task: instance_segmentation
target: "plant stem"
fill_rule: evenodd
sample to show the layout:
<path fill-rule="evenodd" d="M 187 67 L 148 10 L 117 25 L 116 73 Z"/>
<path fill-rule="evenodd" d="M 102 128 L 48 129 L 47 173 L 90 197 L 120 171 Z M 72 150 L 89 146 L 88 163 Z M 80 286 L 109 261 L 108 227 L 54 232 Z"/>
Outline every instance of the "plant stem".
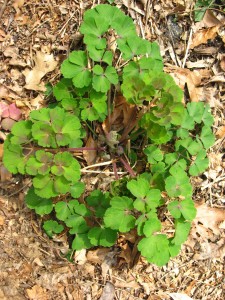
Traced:
<path fill-rule="evenodd" d="M 135 178 L 136 176 L 135 172 L 134 171 L 128 163 L 121 157 L 119 158 L 120 160 L 123 164 L 126 169 L 129 173 L 132 178 Z"/>

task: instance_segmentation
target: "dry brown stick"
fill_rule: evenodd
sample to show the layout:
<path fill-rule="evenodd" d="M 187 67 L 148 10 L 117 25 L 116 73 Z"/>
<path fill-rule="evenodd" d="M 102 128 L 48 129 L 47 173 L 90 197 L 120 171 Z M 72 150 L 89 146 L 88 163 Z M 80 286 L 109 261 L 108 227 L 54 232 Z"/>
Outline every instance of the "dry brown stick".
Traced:
<path fill-rule="evenodd" d="M 5 0 L 2 6 L 1 5 L 0 15 L 0 19 L 1 19 L 7 4 L 8 0 Z"/>

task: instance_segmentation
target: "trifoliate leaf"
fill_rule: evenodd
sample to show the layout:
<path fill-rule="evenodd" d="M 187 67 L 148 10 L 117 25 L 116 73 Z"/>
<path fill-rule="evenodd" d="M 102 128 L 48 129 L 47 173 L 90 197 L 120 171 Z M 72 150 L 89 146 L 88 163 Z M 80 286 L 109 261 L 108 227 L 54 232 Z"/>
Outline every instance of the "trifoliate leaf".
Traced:
<path fill-rule="evenodd" d="M 71 210 L 78 214 L 78 215 L 85 216 L 90 216 L 90 212 L 88 208 L 83 204 L 81 204 L 76 200 L 71 200 L 68 204 Z"/>
<path fill-rule="evenodd" d="M 10 141 L 10 136 L 12 135 L 9 135 L 5 141 L 4 144 L 4 149 L 3 162 L 8 171 L 14 174 L 18 173 L 25 174 L 25 168 L 26 162 L 29 157 L 30 156 L 23 155 L 23 149 L 21 146 L 21 145 L 16 144 L 12 144 Z"/>
<path fill-rule="evenodd" d="M 110 202 L 111 206 L 111 207 L 106 210 L 104 217 L 104 222 L 106 226 L 112 229 L 118 230 L 121 232 L 126 232 L 133 228 L 135 224 L 135 217 L 131 215 L 131 212 L 133 208 L 133 201 L 129 198 L 125 196 L 121 197 L 113 197 Z"/>
<path fill-rule="evenodd" d="M 185 222 L 178 220 L 175 223 L 175 235 L 171 242 L 175 244 L 176 245 L 180 245 L 184 243 L 186 241 L 191 228 L 191 223 L 189 222 Z"/>
<path fill-rule="evenodd" d="M 127 187 L 134 196 L 138 198 L 144 198 L 146 196 L 150 189 L 150 185 L 148 181 L 145 179 L 139 178 L 136 180 L 132 180 L 127 183 Z"/>
<path fill-rule="evenodd" d="M 61 67 L 61 71 L 64 77 L 67 78 L 71 78 L 74 86 L 78 88 L 82 88 L 90 85 L 91 81 L 91 73 L 87 65 L 88 65 L 88 61 L 87 54 L 83 51 L 73 51 L 69 56 L 69 58 L 62 63 Z"/>
<path fill-rule="evenodd" d="M 188 130 L 193 130 L 195 126 L 195 124 L 194 119 L 190 118 L 190 117 L 187 110 L 184 110 L 184 114 L 182 124 L 181 123 L 181 128 Z M 186 135 L 185 138 L 187 137 Z"/>
<path fill-rule="evenodd" d="M 82 182 L 74 182 L 70 187 L 70 193 L 73 198 L 79 198 L 81 196 L 85 189 L 85 184 Z"/>
<path fill-rule="evenodd" d="M 94 208 L 96 217 L 100 218 L 104 218 L 103 217 L 107 208 L 109 208 L 110 204 L 110 202 L 109 193 L 104 193 L 104 194 L 99 190 L 94 190 L 86 199 L 88 205 Z"/>
<path fill-rule="evenodd" d="M 169 240 L 170 244 L 169 245 L 169 249 L 170 255 L 172 258 L 178 255 L 181 249 L 181 245 L 175 244 L 172 243 L 173 239 L 171 237 Z"/>
<path fill-rule="evenodd" d="M 149 237 L 154 233 L 161 230 L 161 221 L 160 223 L 159 219 L 155 218 L 150 218 L 152 219 L 147 220 L 144 225 L 143 230 L 144 235 L 147 237 Z"/>
<path fill-rule="evenodd" d="M 99 227 L 93 227 L 88 233 L 88 237 L 92 245 L 97 246 L 109 247 L 115 244 L 117 237 L 117 231 L 109 228 Z"/>
<path fill-rule="evenodd" d="M 54 190 L 59 194 L 65 194 L 70 191 L 70 185 L 69 187 L 70 182 L 63 176 L 56 176 L 54 179 Z"/>
<path fill-rule="evenodd" d="M 86 233 L 78 233 L 80 234 L 76 234 L 76 236 L 73 241 L 72 244 L 72 249 L 75 250 L 89 249 L 89 248 L 93 247 L 93 246 L 90 241 L 88 237 L 88 234 Z"/>
<path fill-rule="evenodd" d="M 158 162 L 158 163 L 151 165 L 150 169 L 153 174 L 156 173 L 165 173 L 165 166 L 166 166 L 164 162 Z"/>
<path fill-rule="evenodd" d="M 150 114 L 146 113 L 142 118 L 140 122 L 140 126 L 145 129 L 146 129 L 147 135 L 155 144 L 164 144 L 171 140 L 172 136 L 172 132 L 170 130 L 163 126 L 161 126 L 151 120 L 152 118 L 152 116 Z"/>
<path fill-rule="evenodd" d="M 97 47 L 95 48 L 101 47 L 98 49 L 102 49 L 105 48 L 106 44 L 102 44 L 101 39 L 102 41 L 102 36 L 109 28 L 109 20 L 108 20 L 106 15 L 100 15 L 95 9 L 91 9 L 93 10 L 90 10 L 84 14 L 84 20 L 80 28 L 80 32 L 86 36 L 84 37 L 88 37 L 85 42 L 85 43 L 90 44 L 94 44 L 94 46 L 96 42 Z"/>
<path fill-rule="evenodd" d="M 178 201 L 177 200 L 169 203 L 168 205 L 168 209 L 173 217 L 178 220 L 181 216 L 182 215 L 184 219 L 188 220 L 190 221 L 194 219 L 196 215 L 196 208 L 195 208 L 193 200 L 189 199 L 184 199 L 186 200 Z"/>
<path fill-rule="evenodd" d="M 211 113 L 211 110 L 209 105 L 207 104 L 206 103 L 204 110 L 203 116 L 202 117 L 202 121 L 205 125 L 209 126 L 209 127 L 213 125 L 214 121 L 214 119 Z"/>
<path fill-rule="evenodd" d="M 37 214 L 41 215 L 50 214 L 53 208 L 53 204 L 51 199 L 45 199 L 41 197 L 38 196 L 35 192 L 34 188 L 32 187 L 31 187 L 25 197 L 25 202 L 29 209 L 34 209 Z"/>
<path fill-rule="evenodd" d="M 67 226 L 72 228 L 70 232 L 72 234 L 79 233 L 83 233 L 87 231 L 88 227 L 86 222 L 83 216 L 79 215 L 80 214 L 72 213 L 65 221 L 65 223 Z"/>
<path fill-rule="evenodd" d="M 26 165 L 26 172 L 31 175 L 42 174 L 40 175 L 45 175 L 49 173 L 51 168 L 51 164 L 53 159 L 53 154 L 49 152 L 47 152 L 43 150 L 39 150 L 35 152 L 35 157 L 30 157 L 27 162 Z"/>
<path fill-rule="evenodd" d="M 64 229 L 63 225 L 59 224 L 57 221 L 49 220 L 47 221 L 45 221 L 43 225 L 43 229 L 45 230 L 47 235 L 50 237 L 51 237 L 55 234 L 61 233 Z"/>
<path fill-rule="evenodd" d="M 176 141 L 175 146 L 176 150 L 178 151 L 180 147 L 181 146 L 188 150 L 188 151 L 191 155 L 195 155 L 200 151 L 203 149 L 202 144 L 198 141 L 193 140 L 191 137 L 186 138 L 181 140 L 178 140 Z"/>
<path fill-rule="evenodd" d="M 11 134 L 13 135 L 11 138 L 11 143 L 14 144 L 23 144 L 27 143 L 32 139 L 31 132 L 32 122 L 27 120 L 28 121 L 24 121 L 22 120 L 14 124 L 11 130 Z"/>
<path fill-rule="evenodd" d="M 188 103 L 187 106 L 188 113 L 191 119 L 192 118 L 196 123 L 200 124 L 201 123 L 204 111 L 204 103 L 200 102 L 190 102 L 192 103 Z"/>
<path fill-rule="evenodd" d="M 51 126 L 47 124 L 45 124 L 41 122 L 37 122 L 33 124 L 32 129 L 32 134 L 34 138 L 37 142 L 39 146 L 47 147 L 56 148 L 57 146 L 55 139 L 55 134 Z"/>
<path fill-rule="evenodd" d="M 54 178 L 53 178 L 49 175 L 41 175 L 37 174 L 33 179 L 33 185 L 35 189 L 35 193 L 39 196 L 43 198 L 49 198 L 57 196 L 58 194 L 55 189 L 54 186 Z"/>
<path fill-rule="evenodd" d="M 203 149 L 201 150 L 200 150 L 193 162 L 189 169 L 189 174 L 193 176 L 197 176 L 202 173 L 206 170 L 209 164 L 209 160 L 206 156 L 207 154 L 205 150 Z"/>
<path fill-rule="evenodd" d="M 57 153 L 54 158 L 54 163 L 56 164 L 52 166 L 51 169 L 52 174 L 59 176 L 63 175 L 67 180 L 73 182 L 73 183 L 77 182 L 80 178 L 80 166 L 77 160 L 73 157 L 71 153 L 67 152 L 63 152 L 61 153 Z"/>
<path fill-rule="evenodd" d="M 205 125 L 206 126 L 203 126 L 201 133 L 200 138 L 206 150 L 210 148 L 210 147 L 214 145 L 215 141 L 215 138 L 212 132 L 211 128 Z"/>
<path fill-rule="evenodd" d="M 170 197 L 175 197 L 182 196 L 186 198 L 190 198 L 192 194 L 192 187 L 189 181 L 189 179 L 185 171 L 176 165 L 174 165 L 170 170 L 170 172 L 172 176 L 167 177 L 165 181 L 165 187 L 167 192 Z"/>
<path fill-rule="evenodd" d="M 56 100 L 60 101 L 64 99 L 68 99 L 72 97 L 72 91 L 73 87 L 71 79 L 62 78 L 53 88 L 53 95 L 55 96 Z"/>
<path fill-rule="evenodd" d="M 163 160 L 163 154 L 161 150 L 156 146 L 155 145 L 151 145 L 147 147 L 144 151 L 145 155 L 147 155 L 148 162 L 152 164 L 154 164 L 158 162 Z"/>
<path fill-rule="evenodd" d="M 118 83 L 118 76 L 115 68 L 110 66 L 107 66 L 105 70 L 99 65 L 95 65 L 93 69 L 93 74 L 94 72 L 92 86 L 97 92 L 101 92 L 103 93 L 107 92 L 110 88 L 110 85 L 113 84 L 115 84 L 114 85 Z"/>
<path fill-rule="evenodd" d="M 131 59 L 135 56 L 143 54 L 143 55 L 146 54 L 147 50 L 145 40 L 144 40 L 137 36 L 131 36 L 133 37 L 129 37 L 126 39 L 118 39 L 118 42 L 117 42 L 119 50 L 121 51 L 123 55 L 122 54 L 123 59 L 127 60 Z"/>
<path fill-rule="evenodd" d="M 147 260 L 148 262 L 156 264 L 158 266 L 162 266 L 166 264 L 169 260 L 170 259 L 169 246 L 169 242 L 166 236 L 167 235 L 159 234 L 157 235 L 153 235 L 149 237 L 145 238 L 144 238 L 140 241 L 138 245 L 138 249 L 141 253 Z"/>
<path fill-rule="evenodd" d="M 43 109 L 35 110 L 31 111 L 29 116 L 30 118 L 33 122 L 36 121 L 40 121 L 45 123 L 46 124 L 50 124 L 50 118 L 49 113 L 50 109 L 46 108 L 41 108 Z"/>
<path fill-rule="evenodd" d="M 56 214 L 57 219 L 64 221 L 70 216 L 72 212 L 71 212 L 70 208 L 66 202 L 60 201 L 55 204 L 55 208 Z"/>
<path fill-rule="evenodd" d="M 179 128 L 176 132 L 176 135 L 178 138 L 185 139 L 189 137 L 189 131 L 188 130 L 183 128 Z"/>
<path fill-rule="evenodd" d="M 123 14 L 117 14 L 116 18 L 115 16 L 114 18 L 114 22 L 112 22 L 112 28 L 115 29 L 119 37 L 119 38 L 123 39 L 131 37 L 136 37 L 137 35 L 134 23 L 133 23 L 132 19 L 127 16 L 126 16 Z"/>
<path fill-rule="evenodd" d="M 75 116 L 79 115 L 79 111 L 77 99 L 71 98 L 65 98 L 63 99 L 62 99 L 61 103 L 62 107 L 66 110 L 64 111 L 72 112 Z"/>

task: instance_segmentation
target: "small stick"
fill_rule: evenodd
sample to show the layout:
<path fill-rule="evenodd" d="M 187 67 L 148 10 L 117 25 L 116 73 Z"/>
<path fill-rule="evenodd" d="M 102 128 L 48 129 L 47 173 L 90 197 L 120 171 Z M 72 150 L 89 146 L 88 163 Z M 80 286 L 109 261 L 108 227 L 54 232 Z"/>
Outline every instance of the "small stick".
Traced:
<path fill-rule="evenodd" d="M 187 46 L 184 58 L 182 65 L 182 68 L 184 68 L 186 63 L 187 58 L 189 51 L 190 46 L 192 41 L 193 29 L 191 28 L 189 37 Z"/>
<path fill-rule="evenodd" d="M 7 4 L 8 0 L 5 0 L 3 3 L 2 7 L 1 5 L 0 15 L 0 19 L 1 19 Z"/>

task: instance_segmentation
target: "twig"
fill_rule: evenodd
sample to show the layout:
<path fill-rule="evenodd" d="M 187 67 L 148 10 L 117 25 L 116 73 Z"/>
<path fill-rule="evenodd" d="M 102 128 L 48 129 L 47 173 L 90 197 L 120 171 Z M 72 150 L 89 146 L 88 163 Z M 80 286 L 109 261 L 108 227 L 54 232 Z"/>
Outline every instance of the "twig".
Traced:
<path fill-rule="evenodd" d="M 187 58 L 189 51 L 190 46 L 192 41 L 193 29 L 191 28 L 189 37 L 187 46 L 186 51 L 182 65 L 182 67 L 183 69 L 186 63 Z"/>
<path fill-rule="evenodd" d="M 1 19 L 5 9 L 7 5 L 8 0 L 5 0 L 3 3 L 2 7 L 1 5 L 0 15 L 0 19 Z"/>
<path fill-rule="evenodd" d="M 89 170 L 81 169 L 81 173 L 88 173 L 103 174 L 101 173 L 106 174 L 115 175 L 114 172 L 110 171 L 106 171 L 98 170 L 100 171 Z M 126 172 L 122 172 L 118 171 L 117 174 L 119 175 L 123 175 L 128 173 Z"/>
<path fill-rule="evenodd" d="M 112 164 L 114 162 L 112 160 L 104 162 L 91 165 L 88 166 L 83 168 L 82 170 L 86 170 L 90 168 L 93 168 L 103 166 Z"/>

